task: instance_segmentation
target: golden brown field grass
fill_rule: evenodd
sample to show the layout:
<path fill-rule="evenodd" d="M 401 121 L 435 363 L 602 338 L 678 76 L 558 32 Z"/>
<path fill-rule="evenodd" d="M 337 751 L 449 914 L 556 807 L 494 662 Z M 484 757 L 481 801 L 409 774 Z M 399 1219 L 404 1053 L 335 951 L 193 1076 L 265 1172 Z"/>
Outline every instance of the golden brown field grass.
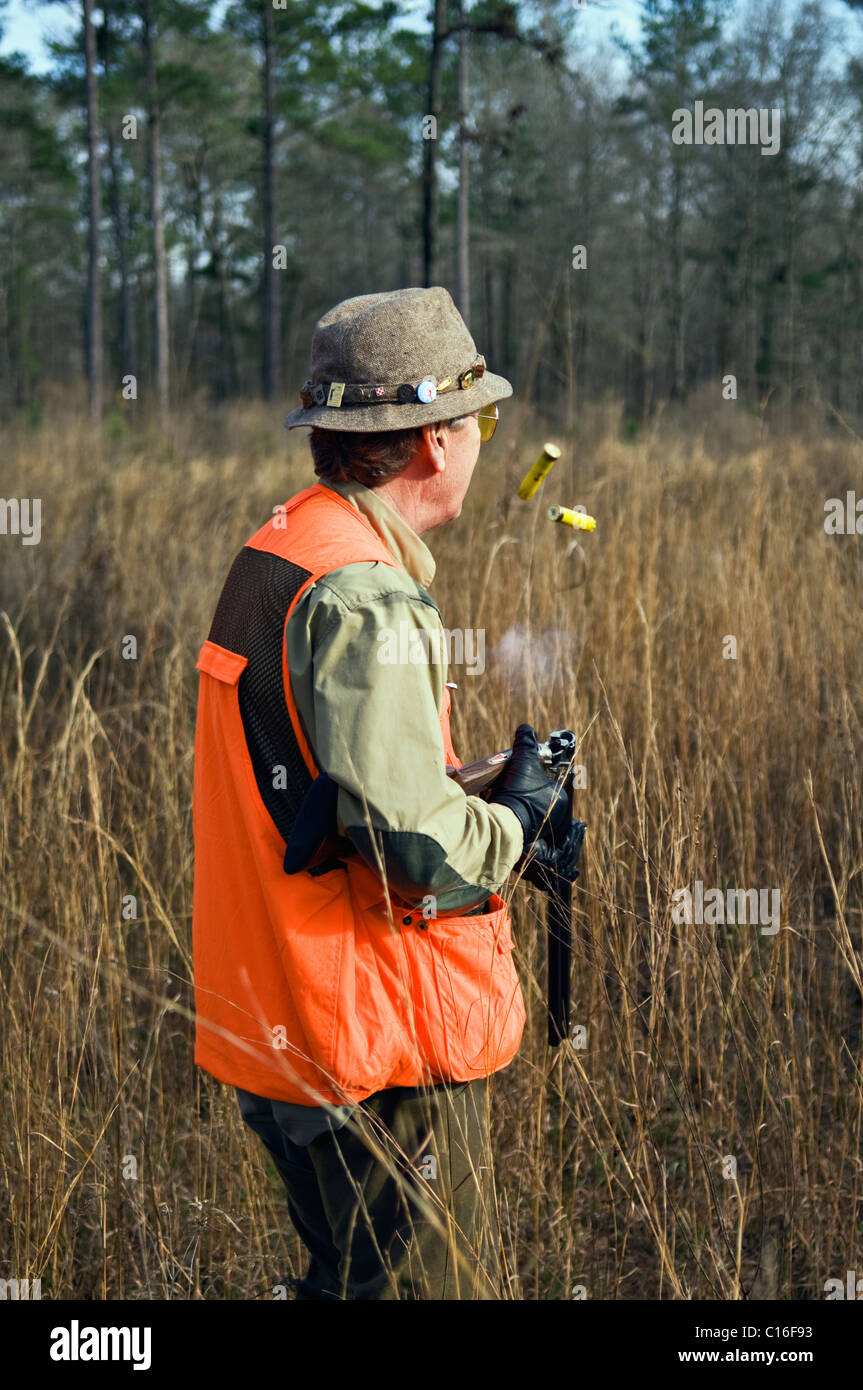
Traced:
<path fill-rule="evenodd" d="M 777 439 L 755 421 L 705 408 L 624 444 L 613 411 L 592 413 L 562 459 L 532 504 L 513 499 L 518 480 L 544 438 L 542 422 L 511 413 L 486 449 L 461 520 L 427 539 L 439 563 L 435 591 L 447 625 L 486 629 L 486 673 L 455 671 L 455 745 L 465 761 L 508 744 L 517 722 L 587 731 L 579 756 L 587 780 L 577 810 L 589 825 L 574 918 L 573 1022 L 586 1028 L 586 1047 L 545 1048 L 543 898 L 522 884 L 510 893 L 529 1022 L 519 1058 L 493 1081 L 496 1181 L 512 1297 L 568 1300 L 580 1285 L 589 1298 L 823 1297 L 824 1280 L 863 1268 L 863 1044 L 861 1038 L 863 664 L 860 637 L 863 554 L 860 537 L 824 535 L 824 502 L 860 480 L 861 444 L 849 434 L 806 426 Z M 232 556 L 274 507 L 313 478 L 302 440 L 281 431 L 278 413 L 253 406 L 178 416 L 170 440 L 112 419 L 100 448 L 75 415 L 59 409 L 38 432 L 5 433 L 3 494 L 42 498 L 42 543 L 31 547 L 2 535 L 2 1043 L 3 1092 L 0 1277 L 41 1278 L 43 1298 L 265 1298 L 301 1266 L 275 1170 L 242 1125 L 232 1092 L 194 1069 L 190 1015 L 191 789 L 197 655 Z M 706 887 L 772 888 L 781 891 L 781 928 L 674 924 L 671 893 L 700 879 Z M 600 524 L 584 541 L 587 577 L 544 512 L 550 502 L 583 503 Z M 125 636 L 137 637 L 137 660 L 122 658 Z M 737 660 L 723 658 L 725 637 L 737 637 Z M 123 917 L 127 895 L 137 898 L 137 920 Z"/>

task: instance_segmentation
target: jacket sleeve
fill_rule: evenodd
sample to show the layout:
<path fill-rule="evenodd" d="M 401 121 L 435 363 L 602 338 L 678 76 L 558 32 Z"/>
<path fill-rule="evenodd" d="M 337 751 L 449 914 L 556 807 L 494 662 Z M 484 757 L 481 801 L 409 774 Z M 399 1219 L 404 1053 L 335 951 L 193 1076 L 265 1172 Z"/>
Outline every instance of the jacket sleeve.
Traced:
<path fill-rule="evenodd" d="M 288 658 L 297 709 L 318 764 L 339 785 L 338 816 L 344 831 L 364 858 L 377 870 L 383 863 L 390 888 L 409 902 L 433 894 L 439 912 L 471 908 L 500 887 L 523 851 L 523 833 L 513 811 L 467 795 L 446 775 L 439 714 L 447 674 L 443 659 L 443 626 L 435 602 L 400 571 L 365 565 L 348 567 L 318 582 L 303 613 L 293 616 L 287 630 Z"/>

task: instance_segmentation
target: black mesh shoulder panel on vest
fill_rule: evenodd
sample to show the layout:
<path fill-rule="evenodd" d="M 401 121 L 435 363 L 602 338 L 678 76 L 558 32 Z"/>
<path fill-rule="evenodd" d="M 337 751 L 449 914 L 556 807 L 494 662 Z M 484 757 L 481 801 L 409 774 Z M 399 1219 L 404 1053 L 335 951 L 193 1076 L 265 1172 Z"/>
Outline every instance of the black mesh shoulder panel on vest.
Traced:
<path fill-rule="evenodd" d="M 239 704 L 246 740 L 258 788 L 266 809 L 285 841 L 289 838 L 301 801 L 312 781 L 293 731 L 285 700 L 282 673 L 282 645 L 286 615 L 295 595 L 310 576 L 310 572 L 276 555 L 246 547 L 237 555 L 221 592 L 208 640 L 249 659 L 238 685 Z M 286 769 L 280 780 L 286 783 L 284 789 L 273 786 L 276 768 Z"/>

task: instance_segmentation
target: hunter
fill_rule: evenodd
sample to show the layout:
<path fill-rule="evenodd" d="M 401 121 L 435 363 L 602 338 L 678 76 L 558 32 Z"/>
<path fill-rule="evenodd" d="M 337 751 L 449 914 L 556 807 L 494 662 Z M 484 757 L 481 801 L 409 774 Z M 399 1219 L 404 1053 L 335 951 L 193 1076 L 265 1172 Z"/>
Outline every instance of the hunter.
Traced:
<path fill-rule="evenodd" d="M 430 589 L 436 565 L 422 535 L 459 516 L 483 442 L 490 439 L 511 383 L 490 372 L 446 289 L 435 287 L 361 296 L 340 303 L 320 319 L 313 334 L 310 373 L 286 427 L 308 427 L 317 482 L 278 507 L 234 560 L 200 654 L 194 790 L 195 879 L 193 925 L 198 1065 L 237 1091 L 242 1117 L 266 1145 L 285 1184 L 290 1218 L 311 1258 L 295 1294 L 304 1300 L 491 1299 L 507 1296 L 501 1280 L 489 1137 L 488 1078 L 515 1058 L 525 1021 L 508 911 L 498 892 L 513 870 L 532 872 L 572 858 L 570 801 L 540 761 L 535 730 L 520 725 L 509 764 L 488 798 L 467 795 L 445 772 L 458 765 L 449 732 L 450 691 L 445 664 L 380 661 L 380 633 L 410 625 L 438 651 L 444 624 Z"/>

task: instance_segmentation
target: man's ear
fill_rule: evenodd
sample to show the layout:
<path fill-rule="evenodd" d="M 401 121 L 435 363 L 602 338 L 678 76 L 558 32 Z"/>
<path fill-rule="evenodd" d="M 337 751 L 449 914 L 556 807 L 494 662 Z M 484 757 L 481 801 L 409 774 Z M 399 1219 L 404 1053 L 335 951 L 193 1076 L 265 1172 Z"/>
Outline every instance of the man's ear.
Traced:
<path fill-rule="evenodd" d="M 442 472 L 446 466 L 447 454 L 447 433 L 445 424 L 438 422 L 422 426 L 423 439 L 429 461 L 436 472 Z"/>

